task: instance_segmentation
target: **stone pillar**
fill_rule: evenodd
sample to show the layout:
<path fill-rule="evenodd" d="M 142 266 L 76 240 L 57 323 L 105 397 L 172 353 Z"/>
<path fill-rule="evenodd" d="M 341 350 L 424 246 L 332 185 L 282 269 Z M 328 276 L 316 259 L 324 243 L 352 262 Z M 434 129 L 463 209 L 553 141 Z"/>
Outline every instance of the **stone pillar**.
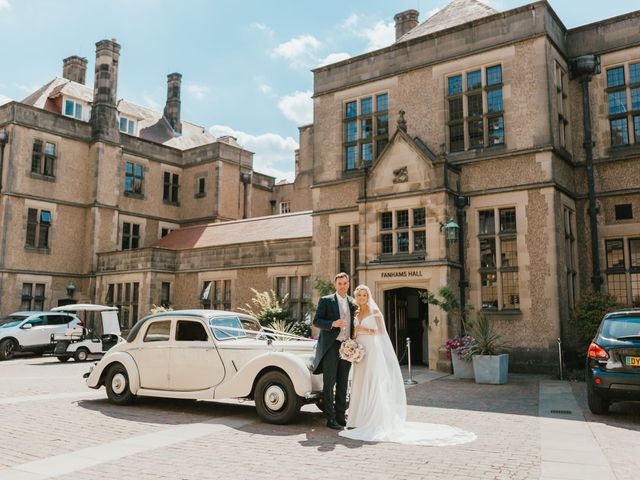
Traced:
<path fill-rule="evenodd" d="M 85 84 L 86 77 L 87 63 L 87 59 L 77 56 L 71 56 L 63 59 L 63 78 L 67 79 L 76 83 Z"/>
<path fill-rule="evenodd" d="M 419 16 L 419 11 L 412 9 L 398 13 L 394 17 L 395 22 L 396 40 L 397 40 L 405 34 L 414 28 L 419 24 L 418 20 Z"/>
<path fill-rule="evenodd" d="M 167 76 L 167 97 L 164 112 L 165 117 L 176 133 L 180 134 L 182 130 L 181 120 L 180 116 L 181 104 L 180 98 L 181 82 L 182 75 L 178 73 L 173 73 L 168 75 Z"/>
<path fill-rule="evenodd" d="M 120 46 L 113 38 L 112 40 L 103 40 L 96 43 L 96 54 L 93 103 L 91 116 L 92 136 L 95 141 L 105 141 L 119 144 L 120 140 L 116 102 L 117 98 L 117 83 Z"/>

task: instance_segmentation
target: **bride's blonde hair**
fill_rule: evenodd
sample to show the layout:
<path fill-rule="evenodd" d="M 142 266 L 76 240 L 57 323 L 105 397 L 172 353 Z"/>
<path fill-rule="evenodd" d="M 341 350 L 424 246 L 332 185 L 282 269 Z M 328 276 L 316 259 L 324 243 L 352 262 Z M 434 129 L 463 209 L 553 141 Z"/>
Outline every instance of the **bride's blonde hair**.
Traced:
<path fill-rule="evenodd" d="M 353 292 L 353 296 L 356 297 L 359 291 L 364 291 L 367 293 L 368 301 L 370 298 L 370 292 L 367 286 L 363 284 L 360 284 L 355 288 Z M 358 315 L 360 312 L 360 306 L 358 303 L 358 306 L 356 310 L 355 315 Z"/>

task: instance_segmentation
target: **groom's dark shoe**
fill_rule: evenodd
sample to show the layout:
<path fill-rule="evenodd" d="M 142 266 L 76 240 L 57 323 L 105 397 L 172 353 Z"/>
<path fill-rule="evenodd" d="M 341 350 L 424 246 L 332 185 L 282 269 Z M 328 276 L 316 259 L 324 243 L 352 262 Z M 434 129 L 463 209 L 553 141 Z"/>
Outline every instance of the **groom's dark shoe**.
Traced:
<path fill-rule="evenodd" d="M 328 419 L 327 422 L 327 427 L 337 430 L 341 430 L 344 428 L 334 419 Z"/>
<path fill-rule="evenodd" d="M 344 417 L 336 417 L 336 423 L 345 428 L 347 423 Z"/>

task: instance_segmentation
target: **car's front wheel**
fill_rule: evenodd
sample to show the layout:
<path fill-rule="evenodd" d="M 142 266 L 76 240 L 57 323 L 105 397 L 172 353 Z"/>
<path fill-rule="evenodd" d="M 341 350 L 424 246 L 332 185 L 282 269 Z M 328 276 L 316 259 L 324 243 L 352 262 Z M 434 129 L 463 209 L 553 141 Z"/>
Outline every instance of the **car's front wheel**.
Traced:
<path fill-rule="evenodd" d="M 109 400 L 118 405 L 125 405 L 133 403 L 136 397 L 130 390 L 129 378 L 126 368 L 120 364 L 113 364 L 108 370 L 105 381 L 105 386 Z"/>
<path fill-rule="evenodd" d="M 0 342 L 0 360 L 7 360 L 13 358 L 15 352 L 17 348 L 16 342 L 11 339 L 6 339 Z"/>
<path fill-rule="evenodd" d="M 286 424 L 291 422 L 298 414 L 302 405 L 302 400 L 296 393 L 290 378 L 284 373 L 280 371 L 270 371 L 261 376 L 256 385 L 254 398 L 257 412 L 262 419 L 269 423 L 276 424 Z"/>
<path fill-rule="evenodd" d="M 605 414 L 608 412 L 611 402 L 595 391 L 594 387 L 588 384 L 587 389 L 587 400 L 588 406 L 591 412 L 596 415 Z"/>

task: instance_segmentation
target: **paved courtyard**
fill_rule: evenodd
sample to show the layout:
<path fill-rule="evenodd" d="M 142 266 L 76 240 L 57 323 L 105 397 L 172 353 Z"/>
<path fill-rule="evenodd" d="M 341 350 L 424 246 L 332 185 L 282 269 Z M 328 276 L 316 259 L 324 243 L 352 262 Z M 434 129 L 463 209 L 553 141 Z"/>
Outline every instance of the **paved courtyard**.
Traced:
<path fill-rule="evenodd" d="M 586 410 L 584 383 L 559 382 L 543 376 L 511 375 L 507 386 L 485 386 L 420 369 L 413 373 L 419 384 L 408 389 L 409 420 L 453 425 L 477 434 L 476 442 L 447 447 L 410 446 L 385 443 L 364 443 L 340 438 L 335 431 L 325 428 L 322 416 L 314 406 L 306 406 L 298 423 L 284 427 L 261 423 L 250 402 L 200 402 L 148 399 L 127 407 L 116 407 L 107 402 L 105 390 L 87 390 L 81 377 L 91 363 L 61 363 L 49 358 L 23 357 L 0 363 L 0 480 L 60 478 L 71 479 L 279 479 L 283 478 L 306 479 L 330 478 L 369 479 L 553 479 L 634 479 L 640 469 L 640 404 L 625 403 L 614 406 L 610 415 L 596 418 Z"/>

